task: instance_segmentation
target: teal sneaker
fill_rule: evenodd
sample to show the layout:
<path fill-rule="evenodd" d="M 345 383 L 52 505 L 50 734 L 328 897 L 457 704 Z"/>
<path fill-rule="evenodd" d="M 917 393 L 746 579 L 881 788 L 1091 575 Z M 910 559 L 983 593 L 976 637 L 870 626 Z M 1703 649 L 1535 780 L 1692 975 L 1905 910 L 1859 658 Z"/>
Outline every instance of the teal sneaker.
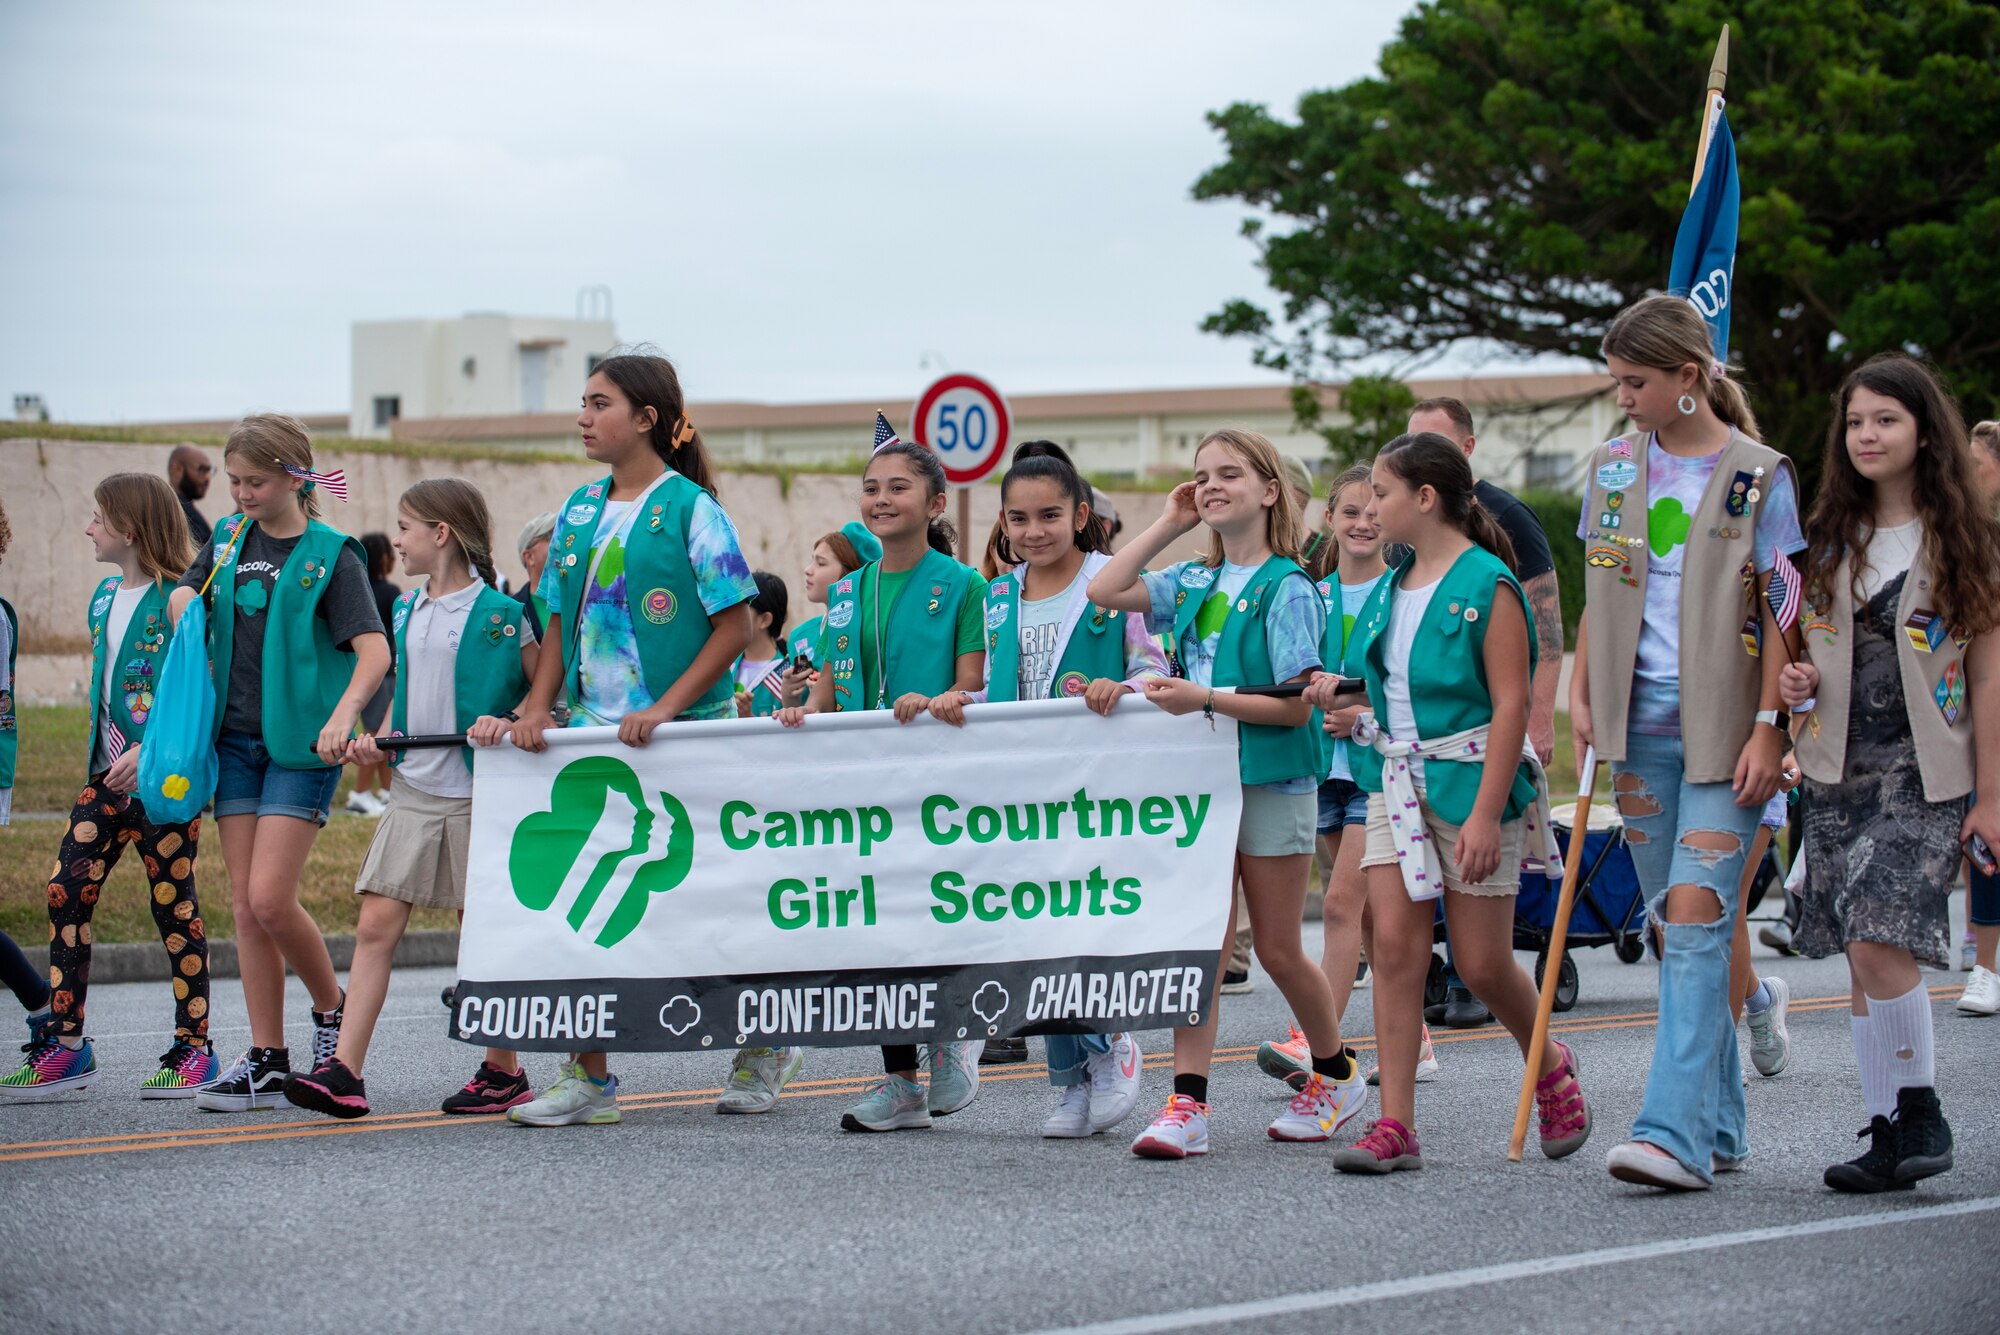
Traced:
<path fill-rule="evenodd" d="M 177 1040 L 160 1059 L 160 1067 L 140 1087 L 140 1099 L 174 1099 L 193 1098 L 200 1086 L 215 1081 L 220 1075 L 219 1063 L 210 1049 Z"/>
<path fill-rule="evenodd" d="M 45 1101 L 86 1090 L 95 1080 L 98 1074 L 91 1043 L 86 1037 L 76 1049 L 67 1048 L 52 1036 L 23 1046 L 27 1058 L 17 1071 L 0 1078 L 0 1100 L 15 1102 Z"/>
<path fill-rule="evenodd" d="M 736 1054 L 729 1078 L 716 1105 L 716 1112 L 723 1114 L 754 1114 L 766 1112 L 774 1106 L 783 1088 L 803 1067 L 804 1048 L 745 1047 Z"/>
<path fill-rule="evenodd" d="M 593 1125 L 614 1124 L 622 1120 L 616 1102 L 617 1078 L 613 1075 L 602 1088 L 588 1076 L 580 1064 L 564 1063 L 560 1078 L 538 1098 L 507 1110 L 509 1119 L 520 1125 L 542 1127 L 585 1124 Z"/>
<path fill-rule="evenodd" d="M 983 1041 L 930 1044 L 924 1058 L 929 1069 L 928 1111 L 932 1117 L 948 1116 L 970 1105 L 976 1096 L 980 1078 L 979 1059 L 984 1047 Z"/>
<path fill-rule="evenodd" d="M 859 1102 L 843 1114 L 840 1125 L 847 1131 L 884 1132 L 906 1129 L 919 1129 L 932 1127 L 932 1118 L 924 1087 L 899 1075 L 889 1074 Z"/>

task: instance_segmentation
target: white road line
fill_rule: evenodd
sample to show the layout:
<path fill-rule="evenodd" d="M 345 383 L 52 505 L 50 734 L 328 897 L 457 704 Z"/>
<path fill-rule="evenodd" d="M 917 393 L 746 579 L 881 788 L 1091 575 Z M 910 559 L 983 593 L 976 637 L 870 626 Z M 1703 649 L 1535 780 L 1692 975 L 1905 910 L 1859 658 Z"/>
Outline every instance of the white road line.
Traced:
<path fill-rule="evenodd" d="M 1145 1335 L 1268 1318 L 1387 1299 L 1406 1298 L 1625 1263 L 1897 1224 L 1924 1222 L 2000 1210 L 2000 1197 L 1987 1197 L 1943 1204 L 1609 1248 L 1227 1304 L 1048 1329 L 1032 1335 Z"/>

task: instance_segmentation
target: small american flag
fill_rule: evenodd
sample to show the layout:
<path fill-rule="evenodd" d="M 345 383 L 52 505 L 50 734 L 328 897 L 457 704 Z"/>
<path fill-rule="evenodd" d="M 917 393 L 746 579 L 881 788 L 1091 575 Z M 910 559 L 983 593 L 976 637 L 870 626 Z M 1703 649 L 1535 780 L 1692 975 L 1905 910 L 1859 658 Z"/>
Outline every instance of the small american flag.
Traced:
<path fill-rule="evenodd" d="M 1785 633 L 1797 620 L 1801 605 L 1802 579 L 1798 570 L 1785 553 L 1776 553 L 1774 565 L 1769 576 L 1765 596 L 1774 614 L 1779 634 Z"/>
<path fill-rule="evenodd" d="M 128 742 L 114 721 L 107 717 L 105 724 L 106 749 L 108 762 L 115 763 L 127 748 Z"/>
<path fill-rule="evenodd" d="M 1608 447 L 1609 458 L 1629 460 L 1633 459 L 1633 447 L 1629 441 L 1622 439 L 1611 441 Z"/>
<path fill-rule="evenodd" d="M 875 422 L 873 451 L 878 453 L 885 448 L 901 443 L 884 413 L 878 412 Z"/>
<path fill-rule="evenodd" d="M 280 463 L 281 468 L 291 475 L 323 488 L 341 502 L 346 503 L 349 498 L 348 486 L 343 469 L 336 469 L 326 472 L 319 472 Z"/>

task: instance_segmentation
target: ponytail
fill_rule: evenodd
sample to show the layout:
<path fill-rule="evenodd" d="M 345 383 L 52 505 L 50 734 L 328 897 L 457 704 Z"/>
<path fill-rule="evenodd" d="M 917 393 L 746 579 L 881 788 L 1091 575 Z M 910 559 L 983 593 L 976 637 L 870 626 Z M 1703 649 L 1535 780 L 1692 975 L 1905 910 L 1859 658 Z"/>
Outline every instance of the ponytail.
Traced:
<path fill-rule="evenodd" d="M 1704 396 L 1715 416 L 1752 440 L 1763 441 L 1745 389 L 1732 377 L 1728 367 L 1714 357 L 1708 328 L 1700 314 L 1683 297 L 1656 295 L 1639 300 L 1619 313 L 1602 339 L 1601 350 L 1606 357 L 1615 356 L 1639 366 L 1675 373 L 1689 364 L 1699 368 Z"/>
<path fill-rule="evenodd" d="M 1461 447 L 1440 434 L 1429 432 L 1399 435 L 1384 446 L 1377 460 L 1414 491 L 1428 485 L 1438 497 L 1443 518 L 1469 539 L 1494 554 L 1518 577 L 1518 562 L 1510 539 L 1489 510 L 1478 500 L 1469 462 Z"/>
<path fill-rule="evenodd" d="M 769 634 L 775 642 L 783 643 L 789 607 L 789 593 L 783 579 L 768 571 L 756 571 L 751 575 L 758 592 L 750 603 L 753 613 L 768 613 L 772 618 Z"/>
<path fill-rule="evenodd" d="M 716 497 L 715 471 L 702 439 L 688 414 L 685 397 L 675 369 L 669 360 L 653 352 L 636 350 L 607 357 L 596 365 L 592 374 L 603 374 L 624 396 L 635 413 L 650 407 L 655 415 L 649 433 L 649 444 L 664 464 Z"/>

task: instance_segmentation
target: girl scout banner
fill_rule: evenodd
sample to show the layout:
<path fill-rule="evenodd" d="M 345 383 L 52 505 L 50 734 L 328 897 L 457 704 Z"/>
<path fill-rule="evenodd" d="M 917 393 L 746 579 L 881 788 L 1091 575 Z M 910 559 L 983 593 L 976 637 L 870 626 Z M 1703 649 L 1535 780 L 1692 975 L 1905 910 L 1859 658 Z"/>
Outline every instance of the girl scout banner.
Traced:
<path fill-rule="evenodd" d="M 1075 700 L 973 706 L 962 732 L 926 718 L 900 726 L 886 710 L 814 716 L 797 732 L 766 719 L 669 724 L 642 750 L 621 745 L 610 727 L 552 731 L 540 756 L 503 746 L 478 752 L 453 1037 L 529 1050 L 696 1050 L 784 1044 L 824 1046 L 1191 1025 L 1202 1019 L 1225 928 L 1240 807 L 1234 722 L 1170 716 L 1132 698 L 1105 719 Z"/>

